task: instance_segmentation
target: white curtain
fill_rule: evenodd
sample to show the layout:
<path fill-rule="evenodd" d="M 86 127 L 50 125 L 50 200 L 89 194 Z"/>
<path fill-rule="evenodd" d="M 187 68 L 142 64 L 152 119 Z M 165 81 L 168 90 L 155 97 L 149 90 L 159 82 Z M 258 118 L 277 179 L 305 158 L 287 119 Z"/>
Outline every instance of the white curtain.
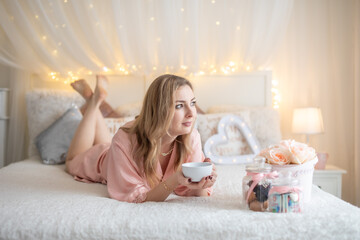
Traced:
<path fill-rule="evenodd" d="M 11 69 L 10 74 L 10 85 L 9 100 L 10 104 L 9 109 L 10 109 L 9 113 L 10 119 L 8 126 L 8 135 L 7 139 L 6 150 L 5 165 L 18 161 L 25 159 L 26 155 L 27 143 L 27 133 L 26 135 L 27 123 L 25 97 L 26 92 L 30 89 L 30 83 L 31 73 L 24 71 L 15 69 Z"/>
<path fill-rule="evenodd" d="M 248 66 L 253 69 L 266 67 L 286 29 L 292 6 L 292 1 L 269 0 L 229 0 L 225 1 L 205 0 L 146 0 L 105 0 L 101 1 L 91 0 L 87 1 L 83 0 L 33 0 L 25 1 L 3 0 L 0 3 L 0 16 L 1 30 L 11 45 L 0 45 L 0 61 L 5 64 L 10 64 L 38 73 L 60 72 L 64 77 L 70 72 L 75 73 L 100 72 L 104 71 L 145 75 L 162 73 L 166 71 L 187 73 L 208 72 L 212 70 L 211 66 L 228 66 L 230 61 L 237 64 L 234 69 L 239 72 Z"/>

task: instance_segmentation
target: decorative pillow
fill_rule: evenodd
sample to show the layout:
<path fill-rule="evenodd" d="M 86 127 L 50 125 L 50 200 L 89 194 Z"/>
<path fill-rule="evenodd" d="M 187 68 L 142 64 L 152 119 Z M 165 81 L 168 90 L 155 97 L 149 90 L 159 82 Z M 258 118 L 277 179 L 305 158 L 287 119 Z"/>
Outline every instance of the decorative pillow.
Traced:
<path fill-rule="evenodd" d="M 141 111 L 142 103 L 140 102 L 136 102 L 134 103 L 126 104 L 118 106 L 114 111 L 121 117 L 129 117 L 139 115 L 140 111 Z"/>
<path fill-rule="evenodd" d="M 28 123 L 29 139 L 29 143 L 28 156 L 30 157 L 35 156 L 39 154 L 36 147 L 34 142 L 36 137 L 37 136 L 48 127 L 61 116 L 70 108 L 74 105 L 79 107 L 83 105 L 85 101 L 79 94 L 74 91 L 70 91 L 47 89 L 37 89 L 31 91 L 26 94 L 27 113 Z"/>
<path fill-rule="evenodd" d="M 254 108 L 249 108 L 246 110 L 234 112 L 221 112 L 221 113 L 198 115 L 197 126 L 198 131 L 201 135 L 201 139 L 203 146 L 208 138 L 213 135 L 217 133 L 217 126 L 221 118 L 226 115 L 231 114 L 236 115 L 242 118 L 244 122 L 248 125 L 256 137 L 259 143 L 261 149 L 268 147 L 270 145 L 278 143 L 281 139 L 280 123 L 279 116 L 278 112 L 272 108 L 260 107 L 256 107 Z M 245 154 L 249 152 L 246 149 L 246 142 L 244 138 L 242 138 L 244 142 L 243 151 Z"/>
<path fill-rule="evenodd" d="M 211 158 L 214 163 L 223 164 L 231 164 L 248 163 L 252 161 L 252 158 L 260 152 L 260 149 L 258 141 L 256 137 L 241 117 L 235 115 L 229 114 L 222 117 L 218 124 L 217 129 L 217 134 L 213 135 L 206 140 L 204 147 L 204 152 L 206 156 Z"/>
<path fill-rule="evenodd" d="M 72 107 L 66 111 L 63 115 L 47 128 L 36 137 L 35 142 L 41 157 L 43 163 L 48 164 L 61 164 L 65 162 L 67 151 L 72 139 L 75 132 L 82 118 L 82 115 L 77 107 Z"/>
<path fill-rule="evenodd" d="M 112 136 L 114 136 L 119 128 L 125 124 L 126 123 L 131 121 L 135 119 L 135 116 L 129 116 L 131 117 L 115 118 L 105 118 L 105 121 L 108 128 Z"/>
<path fill-rule="evenodd" d="M 222 118 L 227 115 L 229 115 L 229 113 L 219 113 L 215 114 L 198 114 L 197 117 L 197 130 L 199 131 L 201 138 L 202 146 L 204 146 L 206 141 L 212 136 L 218 133 L 217 130 L 218 124 L 221 119 Z M 240 132 L 235 128 L 229 128 L 230 134 L 237 136 L 241 139 L 241 146 L 239 146 L 241 150 L 242 151 L 237 153 L 239 154 L 243 153 L 247 153 L 250 151 L 245 139 L 245 138 L 242 137 Z M 232 114 L 240 117 L 249 125 L 250 121 L 249 114 L 249 112 L 244 111 L 246 112 L 240 112 L 232 113 Z"/>

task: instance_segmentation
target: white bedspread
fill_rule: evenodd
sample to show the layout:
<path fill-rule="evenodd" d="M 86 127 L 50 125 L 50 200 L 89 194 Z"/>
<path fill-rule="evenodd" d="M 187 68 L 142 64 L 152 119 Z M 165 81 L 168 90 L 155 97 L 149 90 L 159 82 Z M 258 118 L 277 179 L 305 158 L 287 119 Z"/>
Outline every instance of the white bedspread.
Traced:
<path fill-rule="evenodd" d="M 149 202 L 140 204 L 131 204 L 109 199 L 105 185 L 97 184 L 88 184 L 75 181 L 71 176 L 64 172 L 64 165 L 56 166 L 42 165 L 38 159 L 30 159 L 0 169 L 0 239 L 208 239 L 354 239 L 360 239 L 360 209 L 341 200 L 313 186 L 312 200 L 301 214 L 292 213 L 288 214 L 262 213 L 245 210 L 242 203 L 241 182 L 244 172 L 243 166 L 218 166 L 219 177 L 212 196 L 200 198 L 193 197 L 189 198 L 171 195 L 167 201 L 162 203 Z"/>

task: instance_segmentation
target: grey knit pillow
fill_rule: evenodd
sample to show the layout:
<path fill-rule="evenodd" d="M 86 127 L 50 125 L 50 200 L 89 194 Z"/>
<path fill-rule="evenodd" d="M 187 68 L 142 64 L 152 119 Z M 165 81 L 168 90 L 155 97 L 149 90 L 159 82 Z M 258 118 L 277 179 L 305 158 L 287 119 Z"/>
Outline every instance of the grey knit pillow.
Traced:
<path fill-rule="evenodd" d="M 77 107 L 71 107 L 59 118 L 47 128 L 36 137 L 35 142 L 36 145 L 43 163 L 48 164 L 61 164 L 65 162 L 66 157 L 68 149 L 74 134 L 82 118 L 81 114 Z"/>

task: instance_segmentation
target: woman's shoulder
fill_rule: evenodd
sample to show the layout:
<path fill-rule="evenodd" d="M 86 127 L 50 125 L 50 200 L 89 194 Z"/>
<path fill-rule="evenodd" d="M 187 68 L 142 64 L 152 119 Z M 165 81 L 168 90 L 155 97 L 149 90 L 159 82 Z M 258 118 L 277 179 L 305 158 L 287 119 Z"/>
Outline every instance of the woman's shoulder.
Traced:
<path fill-rule="evenodd" d="M 129 128 L 134 124 L 134 120 L 124 124 L 122 127 L 120 127 L 114 136 L 112 141 L 116 143 L 117 145 L 121 145 L 127 148 L 131 147 L 135 140 L 136 143 L 136 135 L 132 133 L 129 133 L 129 132 L 125 130 Z"/>

